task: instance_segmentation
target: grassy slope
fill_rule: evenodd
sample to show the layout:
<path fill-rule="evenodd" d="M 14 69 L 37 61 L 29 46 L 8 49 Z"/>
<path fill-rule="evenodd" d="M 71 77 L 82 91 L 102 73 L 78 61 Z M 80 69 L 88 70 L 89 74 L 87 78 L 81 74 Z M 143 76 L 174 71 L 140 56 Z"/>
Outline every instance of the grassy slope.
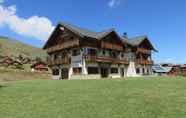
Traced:
<path fill-rule="evenodd" d="M 0 82 L 6 82 L 20 80 L 31 80 L 40 78 L 41 79 L 51 79 L 51 75 L 50 77 L 51 74 L 47 73 L 36 73 L 30 72 L 30 69 L 28 72 L 17 70 L 4 69 L 0 69 Z"/>
<path fill-rule="evenodd" d="M 186 117 L 186 79 L 180 78 L 175 79 L 171 78 L 162 79 L 156 78 L 158 79 L 144 79 L 122 80 L 79 80 L 65 81 L 43 80 L 20 81 L 6 85 L 0 88 L 0 117 L 5 118 L 72 118 L 137 118 L 182 118 Z"/>
<path fill-rule="evenodd" d="M 41 58 L 45 59 L 46 55 L 45 51 L 42 50 L 42 49 L 31 46 L 23 43 L 19 41 L 10 39 L 5 37 L 1 37 L 0 35 L 0 54 L 7 55 L 11 55 L 18 56 L 20 54 L 28 56 L 33 58 L 37 57 L 41 57 Z"/>

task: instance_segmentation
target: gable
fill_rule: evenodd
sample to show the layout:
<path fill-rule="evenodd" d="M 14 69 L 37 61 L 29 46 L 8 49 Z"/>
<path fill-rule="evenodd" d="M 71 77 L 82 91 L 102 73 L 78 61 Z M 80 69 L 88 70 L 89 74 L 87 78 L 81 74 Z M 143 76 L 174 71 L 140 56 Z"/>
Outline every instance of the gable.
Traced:
<path fill-rule="evenodd" d="M 122 51 L 123 49 L 123 43 L 120 38 L 115 31 L 110 32 L 107 36 L 103 37 L 105 38 L 100 39 L 101 44 L 101 48 L 110 49 L 112 49 Z"/>
<path fill-rule="evenodd" d="M 67 28 L 63 26 L 62 27 L 59 23 L 59 26 L 58 24 L 52 34 L 48 40 L 45 44 L 43 48 L 44 49 L 46 49 L 56 45 L 62 44 L 62 43 L 74 40 L 78 40 L 79 38 L 79 36 Z"/>
<path fill-rule="evenodd" d="M 129 42 L 132 46 L 137 47 L 139 47 L 148 49 L 152 50 L 157 51 L 154 47 L 150 41 L 147 36 L 139 36 L 134 38 L 133 38 L 129 40 Z"/>
<path fill-rule="evenodd" d="M 115 44 L 122 45 L 122 42 L 120 38 L 116 32 L 114 31 L 111 32 L 101 39 L 100 40 L 107 42 L 114 43 Z"/>
<path fill-rule="evenodd" d="M 148 39 L 149 38 L 145 38 L 144 41 L 143 39 L 139 45 L 139 47 L 152 50 L 155 50 L 152 44 Z"/>

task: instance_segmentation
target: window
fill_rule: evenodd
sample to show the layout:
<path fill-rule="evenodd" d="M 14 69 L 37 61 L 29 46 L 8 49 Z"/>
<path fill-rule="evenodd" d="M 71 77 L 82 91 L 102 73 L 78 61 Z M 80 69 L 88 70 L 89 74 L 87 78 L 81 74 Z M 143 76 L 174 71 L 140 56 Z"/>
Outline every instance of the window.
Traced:
<path fill-rule="evenodd" d="M 80 50 L 78 49 L 74 49 L 72 52 L 72 56 L 76 56 L 80 55 Z"/>
<path fill-rule="evenodd" d="M 52 69 L 52 75 L 59 75 L 59 69 Z"/>
<path fill-rule="evenodd" d="M 66 52 L 62 52 L 61 57 L 61 59 L 65 58 L 67 56 Z"/>
<path fill-rule="evenodd" d="M 98 74 L 99 72 L 98 73 L 98 68 L 96 67 L 88 67 L 88 74 Z"/>
<path fill-rule="evenodd" d="M 96 49 L 88 49 L 88 54 L 91 55 L 96 55 L 97 53 Z"/>
<path fill-rule="evenodd" d="M 56 60 L 58 56 L 56 55 L 58 54 L 54 54 L 54 60 Z"/>
<path fill-rule="evenodd" d="M 105 51 L 103 50 L 102 54 L 103 52 L 103 55 L 105 55 Z"/>
<path fill-rule="evenodd" d="M 118 68 L 111 68 L 111 73 L 118 73 Z"/>
<path fill-rule="evenodd" d="M 117 56 L 116 52 L 112 52 L 112 56 L 113 58 L 117 58 Z"/>
<path fill-rule="evenodd" d="M 71 40 L 75 38 L 74 37 L 70 37 Z"/>
<path fill-rule="evenodd" d="M 143 74 L 145 74 L 145 69 L 143 67 L 142 71 L 143 69 Z"/>
<path fill-rule="evenodd" d="M 82 70 L 82 68 L 73 68 L 73 74 L 81 74 Z"/>
<path fill-rule="evenodd" d="M 149 75 L 150 74 L 150 70 L 148 68 L 147 70 L 147 74 Z"/>
<path fill-rule="evenodd" d="M 136 70 L 137 75 L 138 74 L 140 73 L 140 69 L 138 67 Z"/>
<path fill-rule="evenodd" d="M 121 57 L 124 58 L 124 54 L 122 53 L 121 52 Z"/>

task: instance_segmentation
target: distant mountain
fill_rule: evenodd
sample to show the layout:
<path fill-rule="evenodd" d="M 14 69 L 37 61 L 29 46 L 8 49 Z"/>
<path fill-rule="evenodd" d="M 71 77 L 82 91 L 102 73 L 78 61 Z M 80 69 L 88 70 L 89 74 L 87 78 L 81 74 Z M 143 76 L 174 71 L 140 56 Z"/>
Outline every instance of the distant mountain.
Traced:
<path fill-rule="evenodd" d="M 17 40 L 2 36 L 0 36 L 0 55 L 15 56 L 24 55 L 22 56 L 27 56 L 34 59 L 37 57 L 39 57 L 43 59 L 47 58 L 46 57 L 46 52 L 40 48 L 34 47 L 27 44 L 25 44 Z"/>

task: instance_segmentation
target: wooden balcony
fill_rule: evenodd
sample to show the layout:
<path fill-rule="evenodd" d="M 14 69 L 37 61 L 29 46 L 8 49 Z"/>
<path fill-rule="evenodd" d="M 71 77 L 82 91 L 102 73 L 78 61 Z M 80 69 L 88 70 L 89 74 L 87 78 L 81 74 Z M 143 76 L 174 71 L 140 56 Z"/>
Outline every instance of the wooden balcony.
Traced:
<path fill-rule="evenodd" d="M 117 59 L 110 57 L 100 56 L 96 56 L 86 55 L 85 57 L 87 62 L 106 62 L 116 64 L 129 64 L 129 61 L 123 59 L 121 60 L 122 59 Z"/>
<path fill-rule="evenodd" d="M 154 63 L 152 60 L 148 61 L 150 60 L 145 60 L 137 59 L 136 62 L 136 64 L 145 65 L 153 65 Z"/>
<path fill-rule="evenodd" d="M 63 49 L 72 47 L 79 46 L 79 40 L 75 40 L 71 41 L 65 42 L 64 43 L 57 45 L 47 49 L 48 54 L 49 53 L 62 50 Z"/>
<path fill-rule="evenodd" d="M 101 44 L 101 48 L 108 49 L 110 49 L 122 51 L 123 49 L 123 47 L 119 45 L 114 44 L 106 42 L 102 42 Z"/>
<path fill-rule="evenodd" d="M 70 64 L 70 59 L 69 58 L 65 58 L 63 59 L 58 59 L 54 60 L 48 59 L 47 61 L 48 65 L 55 65 L 66 64 Z"/>
<path fill-rule="evenodd" d="M 137 53 L 150 54 L 151 54 L 151 50 L 150 50 L 143 48 L 137 48 Z"/>

